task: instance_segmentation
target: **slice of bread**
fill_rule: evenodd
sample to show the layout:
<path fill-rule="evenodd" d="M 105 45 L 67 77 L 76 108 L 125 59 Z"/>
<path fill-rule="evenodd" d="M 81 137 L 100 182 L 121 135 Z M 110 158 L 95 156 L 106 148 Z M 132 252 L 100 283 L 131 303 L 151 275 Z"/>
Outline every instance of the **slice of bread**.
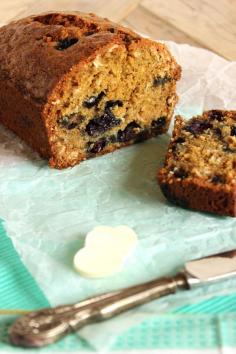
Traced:
<path fill-rule="evenodd" d="M 158 173 L 158 179 L 162 192 L 168 200 L 176 204 L 187 208 L 214 213 L 222 215 L 236 216 L 236 111 L 211 110 L 203 113 L 203 115 L 194 117 L 190 120 L 186 121 L 180 116 L 176 117 L 173 135 L 168 150 L 164 166 Z"/>

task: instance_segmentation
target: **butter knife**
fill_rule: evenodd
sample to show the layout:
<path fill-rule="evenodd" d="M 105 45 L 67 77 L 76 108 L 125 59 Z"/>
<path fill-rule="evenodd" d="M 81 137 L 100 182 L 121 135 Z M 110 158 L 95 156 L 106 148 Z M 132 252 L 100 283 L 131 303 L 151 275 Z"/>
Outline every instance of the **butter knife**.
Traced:
<path fill-rule="evenodd" d="M 96 322 L 106 320 L 119 314 L 135 307 L 166 295 L 173 294 L 179 291 L 187 290 L 234 276 L 236 276 L 236 250 L 227 252 L 192 261 L 186 263 L 182 271 L 171 277 L 165 277 L 153 280 L 145 283 L 109 293 L 96 296 L 72 305 L 59 306 L 55 308 L 42 309 L 28 314 L 17 319 L 9 330 L 10 341 L 13 345 L 25 347 L 41 347 L 53 343 L 71 332 L 75 332 L 85 325 Z"/>

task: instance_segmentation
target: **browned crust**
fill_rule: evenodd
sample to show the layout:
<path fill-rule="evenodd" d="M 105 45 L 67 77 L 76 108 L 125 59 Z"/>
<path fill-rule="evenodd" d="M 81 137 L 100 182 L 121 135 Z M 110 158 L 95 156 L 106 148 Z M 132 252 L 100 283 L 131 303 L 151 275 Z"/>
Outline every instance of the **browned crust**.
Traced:
<path fill-rule="evenodd" d="M 9 84 L 10 83 L 5 82 L 1 87 L 0 96 L 0 122 L 15 133 L 21 138 L 25 141 L 36 151 L 44 158 L 48 159 L 51 155 L 51 148 L 48 142 L 47 130 L 44 123 L 44 120 L 41 119 L 41 112 L 40 108 L 31 101 L 21 95 L 21 94 L 16 88 Z"/>
<path fill-rule="evenodd" d="M 0 76 L 1 80 L 11 81 L 18 89 L 22 94 L 41 104 L 46 103 L 50 94 L 56 86 L 71 69 L 76 66 L 85 64 L 99 53 L 103 52 L 103 48 L 109 45 L 123 43 L 130 46 L 131 41 L 144 45 L 155 45 L 158 50 L 165 51 L 168 56 L 170 56 L 168 51 L 164 44 L 158 43 L 141 37 L 132 31 L 124 27 L 92 14 L 86 14 L 79 12 L 71 12 L 69 13 L 51 13 L 28 17 L 11 23 L 0 28 Z M 64 51 L 54 50 L 58 40 L 69 37 L 80 37 L 79 42 Z M 177 81 L 180 76 L 181 70 L 172 57 L 172 60 L 176 67 L 173 76 Z M 82 35 L 92 28 L 94 28 L 95 34 L 87 36 Z"/>
<path fill-rule="evenodd" d="M 230 188 L 211 185 L 206 183 L 201 183 L 200 179 L 192 180 L 180 180 L 174 177 L 169 184 L 165 169 L 161 169 L 158 175 L 158 181 L 160 185 L 162 191 L 165 197 L 171 202 L 182 207 L 200 211 L 215 213 L 221 215 L 236 216 L 236 189 L 232 187 Z"/>
<path fill-rule="evenodd" d="M 227 184 L 225 185 L 216 185 L 203 181 L 199 178 L 191 178 L 181 179 L 174 176 L 175 175 L 170 176 L 168 169 L 164 167 L 160 169 L 157 176 L 158 182 L 165 197 L 171 202 L 182 207 L 205 212 L 215 213 L 221 215 L 236 217 L 236 186 Z M 172 137 L 165 160 L 167 162 L 171 154 L 172 141 L 178 136 L 184 124 L 184 119 L 180 116 L 175 117 L 175 123 Z M 211 110 L 203 113 L 203 117 L 207 117 Z M 235 111 L 228 111 L 227 114 L 234 115 Z"/>

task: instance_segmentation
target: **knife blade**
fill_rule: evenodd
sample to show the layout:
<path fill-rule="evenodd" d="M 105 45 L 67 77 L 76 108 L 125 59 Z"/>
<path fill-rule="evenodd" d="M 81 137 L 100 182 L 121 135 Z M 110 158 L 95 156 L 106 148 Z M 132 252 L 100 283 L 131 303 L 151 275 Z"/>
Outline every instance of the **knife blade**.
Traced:
<path fill-rule="evenodd" d="M 226 252 L 209 256 L 204 258 L 202 258 L 187 262 L 185 265 L 184 271 L 190 288 L 199 285 L 204 285 L 202 284 L 220 280 L 236 275 L 236 250 L 232 250 L 227 252 Z"/>
<path fill-rule="evenodd" d="M 106 320 L 123 312 L 131 309 L 137 306 L 167 295 L 186 290 L 231 277 L 236 275 L 236 249 L 231 251 L 218 254 L 187 262 L 182 270 L 174 276 L 155 279 L 145 283 L 109 293 L 96 296 L 85 300 L 76 304 L 61 306 L 54 308 L 38 310 L 30 313 L 17 319 L 14 324 L 10 327 L 9 334 L 11 343 L 18 346 L 29 347 L 39 347 L 50 344 L 58 340 L 73 331 L 77 331 L 82 327 L 90 323 Z"/>

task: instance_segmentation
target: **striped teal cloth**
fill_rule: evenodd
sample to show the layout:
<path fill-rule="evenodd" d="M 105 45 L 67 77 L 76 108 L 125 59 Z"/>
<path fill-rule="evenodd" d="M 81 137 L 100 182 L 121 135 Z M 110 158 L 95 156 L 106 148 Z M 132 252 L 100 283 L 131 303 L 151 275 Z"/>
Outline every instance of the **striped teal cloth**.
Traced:
<path fill-rule="evenodd" d="M 196 304 L 182 307 L 169 314 L 161 315 L 154 319 L 142 322 L 136 326 L 129 329 L 116 338 L 110 349 L 112 351 L 144 350 L 163 349 L 214 349 L 222 346 L 227 347 L 236 348 L 236 294 L 218 297 Z M 29 272 L 22 263 L 10 240 L 4 231 L 2 225 L 0 225 L 0 309 L 34 309 L 49 306 L 49 303 Z M 69 336 L 57 343 L 42 349 L 40 351 L 51 352 L 90 351 L 93 349 L 84 341 L 78 335 L 74 334 Z M 13 316 L 0 316 L 0 351 L 8 352 L 12 351 L 16 351 L 20 350 L 11 346 L 8 341 L 8 328 L 14 319 Z"/>
<path fill-rule="evenodd" d="M 11 309 L 18 308 L 27 309 L 38 308 L 49 305 L 47 300 L 30 274 L 23 265 L 18 255 L 13 246 L 11 240 L 7 236 L 3 228 L 1 222 L 0 227 L 0 308 L 5 309 Z"/>

